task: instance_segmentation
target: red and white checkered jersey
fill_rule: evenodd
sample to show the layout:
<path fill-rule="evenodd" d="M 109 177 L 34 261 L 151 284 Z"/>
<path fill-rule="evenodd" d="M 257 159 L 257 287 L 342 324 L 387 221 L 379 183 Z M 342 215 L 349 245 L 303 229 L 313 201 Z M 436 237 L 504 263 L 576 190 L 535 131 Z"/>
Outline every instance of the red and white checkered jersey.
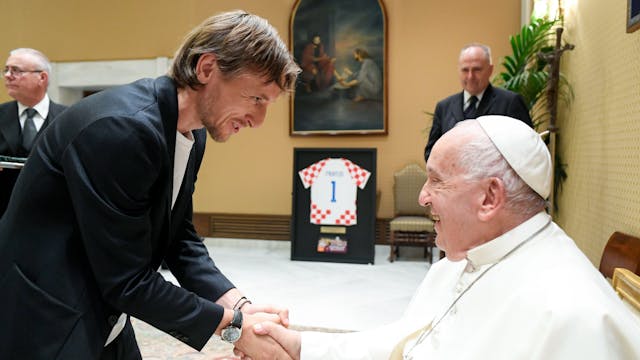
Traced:
<path fill-rule="evenodd" d="M 344 158 L 326 158 L 309 166 L 298 173 L 305 188 L 311 187 L 311 198 L 310 223 L 324 225 L 337 225 L 348 226 L 357 224 L 356 202 L 357 196 L 357 188 L 364 189 L 371 174 L 370 172 Z"/>

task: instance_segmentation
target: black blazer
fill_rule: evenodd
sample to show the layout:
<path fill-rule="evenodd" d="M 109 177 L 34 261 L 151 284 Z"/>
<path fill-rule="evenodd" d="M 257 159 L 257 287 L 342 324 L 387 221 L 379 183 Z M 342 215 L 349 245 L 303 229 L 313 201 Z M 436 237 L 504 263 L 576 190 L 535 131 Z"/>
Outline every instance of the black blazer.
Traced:
<path fill-rule="evenodd" d="M 475 117 L 486 115 L 503 115 L 512 117 L 521 120 L 533 128 L 533 124 L 529 112 L 524 100 L 519 94 L 504 89 L 493 87 L 490 83 L 485 91 L 476 111 Z M 426 161 L 430 154 L 432 148 L 438 139 L 445 133 L 454 127 L 457 122 L 464 120 L 463 109 L 463 91 L 448 97 L 437 103 L 429 136 L 424 155 Z"/>
<path fill-rule="evenodd" d="M 12 200 L 0 224 L 0 287 L 5 290 L 0 298 L 0 352 L 16 359 L 99 359 L 108 335 L 120 314 L 124 312 L 146 322 L 197 349 L 202 349 L 222 318 L 223 308 L 213 302 L 234 286 L 215 266 L 192 224 L 192 195 L 197 174 L 204 152 L 207 133 L 204 129 L 194 131 L 195 142 L 175 205 L 171 211 L 173 167 L 178 110 L 176 87 L 170 78 L 162 77 L 156 79 L 145 79 L 87 97 L 63 113 L 40 139 L 17 182 Z M 176 287 L 167 281 L 156 271 L 164 260 L 183 287 Z"/>
<path fill-rule="evenodd" d="M 0 155 L 20 157 L 25 157 L 29 154 L 22 148 L 21 141 L 21 130 L 18 113 L 18 105 L 16 101 L 12 101 L 6 103 L 0 104 Z M 16 180 L 19 174 L 20 170 L 16 169 L 3 169 L 0 173 L 0 218 L 4 212 L 9 201 L 10 196 Z M 52 120 L 68 107 L 50 101 L 49 108 L 49 113 L 36 137 L 37 140 Z"/>

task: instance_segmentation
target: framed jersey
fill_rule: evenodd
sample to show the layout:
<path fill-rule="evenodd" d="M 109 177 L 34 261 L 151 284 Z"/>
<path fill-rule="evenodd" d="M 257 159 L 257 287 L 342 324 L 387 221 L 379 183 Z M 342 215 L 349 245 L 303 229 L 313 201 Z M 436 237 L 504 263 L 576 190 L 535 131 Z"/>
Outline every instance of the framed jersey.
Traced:
<path fill-rule="evenodd" d="M 374 263 L 376 191 L 376 148 L 294 148 L 292 223 L 291 234 L 292 238 L 291 255 L 292 260 L 320 261 L 358 263 Z"/>

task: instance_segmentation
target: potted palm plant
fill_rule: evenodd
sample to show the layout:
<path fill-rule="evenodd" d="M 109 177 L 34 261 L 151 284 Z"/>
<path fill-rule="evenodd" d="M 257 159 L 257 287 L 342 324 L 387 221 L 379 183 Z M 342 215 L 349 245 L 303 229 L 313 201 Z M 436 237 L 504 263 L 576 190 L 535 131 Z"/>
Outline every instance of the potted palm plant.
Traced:
<path fill-rule="evenodd" d="M 545 18 L 532 18 L 530 23 L 522 27 L 519 33 L 510 37 L 512 54 L 504 57 L 502 63 L 504 70 L 496 75 L 492 82 L 496 85 L 520 94 L 524 98 L 529 110 L 535 128 L 540 131 L 549 118 L 548 104 L 551 100 L 547 88 L 550 79 L 549 56 L 545 56 L 554 50 L 553 43 L 556 35 L 555 28 L 558 23 L 557 19 L 552 20 Z M 554 167 L 554 194 L 559 191 L 563 182 L 567 177 L 566 166 L 562 161 L 558 152 L 555 152 Z M 558 100 L 569 103 L 573 97 L 573 92 L 566 78 L 560 72 L 557 92 Z M 557 203 L 554 196 L 554 208 L 557 209 Z"/>

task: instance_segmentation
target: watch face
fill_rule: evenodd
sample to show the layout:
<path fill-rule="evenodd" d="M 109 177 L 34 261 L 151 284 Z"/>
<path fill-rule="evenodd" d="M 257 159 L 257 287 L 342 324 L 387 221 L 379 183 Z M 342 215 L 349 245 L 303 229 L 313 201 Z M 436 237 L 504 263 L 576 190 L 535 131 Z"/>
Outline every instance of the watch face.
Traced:
<path fill-rule="evenodd" d="M 225 341 L 227 342 L 234 343 L 241 337 L 242 332 L 240 328 L 230 326 L 222 330 L 221 334 L 221 338 Z"/>

